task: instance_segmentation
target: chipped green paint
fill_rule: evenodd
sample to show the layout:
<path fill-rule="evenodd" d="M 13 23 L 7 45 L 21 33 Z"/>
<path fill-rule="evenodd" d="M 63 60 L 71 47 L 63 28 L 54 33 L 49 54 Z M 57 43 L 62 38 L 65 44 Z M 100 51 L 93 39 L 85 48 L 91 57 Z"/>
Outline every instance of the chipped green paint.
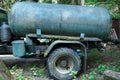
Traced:
<path fill-rule="evenodd" d="M 13 6 L 10 13 L 9 22 L 11 29 L 15 36 L 19 36 L 19 37 L 23 36 L 23 37 L 27 34 L 34 34 L 36 33 L 36 29 L 41 29 L 41 33 L 43 34 L 50 35 L 55 35 L 70 36 L 74 36 L 80 37 L 80 34 L 83 33 L 85 34 L 85 37 L 97 37 L 103 40 L 105 40 L 107 39 L 111 29 L 112 24 L 111 19 L 111 17 L 108 10 L 104 8 L 100 7 L 93 7 L 81 6 L 69 5 L 51 4 L 47 4 L 27 2 L 18 2 L 13 5 Z"/>

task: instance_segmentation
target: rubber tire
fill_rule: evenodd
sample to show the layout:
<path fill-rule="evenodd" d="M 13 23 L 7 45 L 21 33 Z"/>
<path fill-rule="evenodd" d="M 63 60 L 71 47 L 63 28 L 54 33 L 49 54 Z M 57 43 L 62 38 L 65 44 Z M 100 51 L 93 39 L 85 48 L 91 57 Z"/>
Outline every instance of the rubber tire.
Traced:
<path fill-rule="evenodd" d="M 66 48 L 59 48 L 54 50 L 49 56 L 47 60 L 47 66 L 50 76 L 54 77 L 55 79 L 62 80 L 70 80 L 74 77 L 71 75 L 70 76 L 71 71 L 75 70 L 73 71 L 79 71 L 81 68 L 81 61 L 80 56 L 76 53 L 78 52 L 76 52 L 72 49 L 68 48 L 64 47 Z M 60 73 L 56 70 L 54 66 L 55 62 L 56 60 L 57 62 L 56 58 L 58 58 L 58 59 L 62 56 L 63 56 L 66 55 L 70 57 L 72 59 L 73 63 L 73 67 L 70 72 L 69 72 L 65 74 Z"/>

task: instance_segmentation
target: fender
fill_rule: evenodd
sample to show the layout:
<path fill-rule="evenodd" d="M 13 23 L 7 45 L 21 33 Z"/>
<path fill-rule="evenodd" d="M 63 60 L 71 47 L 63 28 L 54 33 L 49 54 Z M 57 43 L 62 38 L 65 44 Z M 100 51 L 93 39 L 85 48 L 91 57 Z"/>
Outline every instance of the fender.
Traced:
<path fill-rule="evenodd" d="M 44 53 L 44 57 L 47 57 L 48 55 L 55 45 L 60 44 L 64 44 L 62 43 L 67 44 L 77 44 L 84 47 L 84 50 L 85 58 L 87 58 L 86 48 L 84 44 L 79 41 L 73 41 L 61 40 L 57 40 L 52 43 L 50 45 L 46 50 Z"/>

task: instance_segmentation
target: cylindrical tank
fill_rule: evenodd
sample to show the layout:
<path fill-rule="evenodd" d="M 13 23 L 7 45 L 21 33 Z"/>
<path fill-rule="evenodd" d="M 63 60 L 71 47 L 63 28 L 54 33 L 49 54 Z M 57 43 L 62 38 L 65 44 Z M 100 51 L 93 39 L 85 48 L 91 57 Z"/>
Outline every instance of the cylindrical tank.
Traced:
<path fill-rule="evenodd" d="M 0 7 L 0 34 L 1 32 L 2 21 L 3 22 L 7 22 L 8 18 L 7 19 L 7 14 L 6 10 Z M 0 36 L 0 41 L 1 39 L 1 35 Z"/>
<path fill-rule="evenodd" d="M 11 33 L 10 28 L 4 21 L 1 27 L 1 34 L 0 32 L 1 38 L 1 42 L 6 43 L 6 42 L 10 42 L 11 40 Z"/>
<path fill-rule="evenodd" d="M 60 35 L 71 36 L 80 36 L 81 33 L 84 33 L 86 37 L 97 37 L 103 39 L 107 39 L 111 29 L 111 17 L 108 10 L 104 8 L 100 7 L 91 7 L 81 6 L 69 5 L 51 4 L 44 4 L 28 2 L 18 2 L 14 4 L 11 10 L 9 17 L 9 22 L 12 32 L 15 36 L 24 36 L 27 34 L 32 33 L 36 33 L 36 29 L 41 29 L 42 34 Z"/>

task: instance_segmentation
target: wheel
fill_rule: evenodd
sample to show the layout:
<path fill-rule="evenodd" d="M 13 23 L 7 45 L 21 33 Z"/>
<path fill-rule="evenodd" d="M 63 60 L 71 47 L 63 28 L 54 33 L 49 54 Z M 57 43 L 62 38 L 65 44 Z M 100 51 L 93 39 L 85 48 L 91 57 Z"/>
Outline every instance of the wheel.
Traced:
<path fill-rule="evenodd" d="M 55 50 L 49 55 L 49 56 L 47 60 L 47 67 L 50 74 L 50 75 L 56 79 L 61 80 L 68 80 L 74 78 L 72 77 L 74 76 L 70 75 L 71 71 L 79 71 L 81 68 L 80 69 L 81 65 L 81 60 L 79 55 L 73 50 L 69 48 L 59 48 Z"/>

